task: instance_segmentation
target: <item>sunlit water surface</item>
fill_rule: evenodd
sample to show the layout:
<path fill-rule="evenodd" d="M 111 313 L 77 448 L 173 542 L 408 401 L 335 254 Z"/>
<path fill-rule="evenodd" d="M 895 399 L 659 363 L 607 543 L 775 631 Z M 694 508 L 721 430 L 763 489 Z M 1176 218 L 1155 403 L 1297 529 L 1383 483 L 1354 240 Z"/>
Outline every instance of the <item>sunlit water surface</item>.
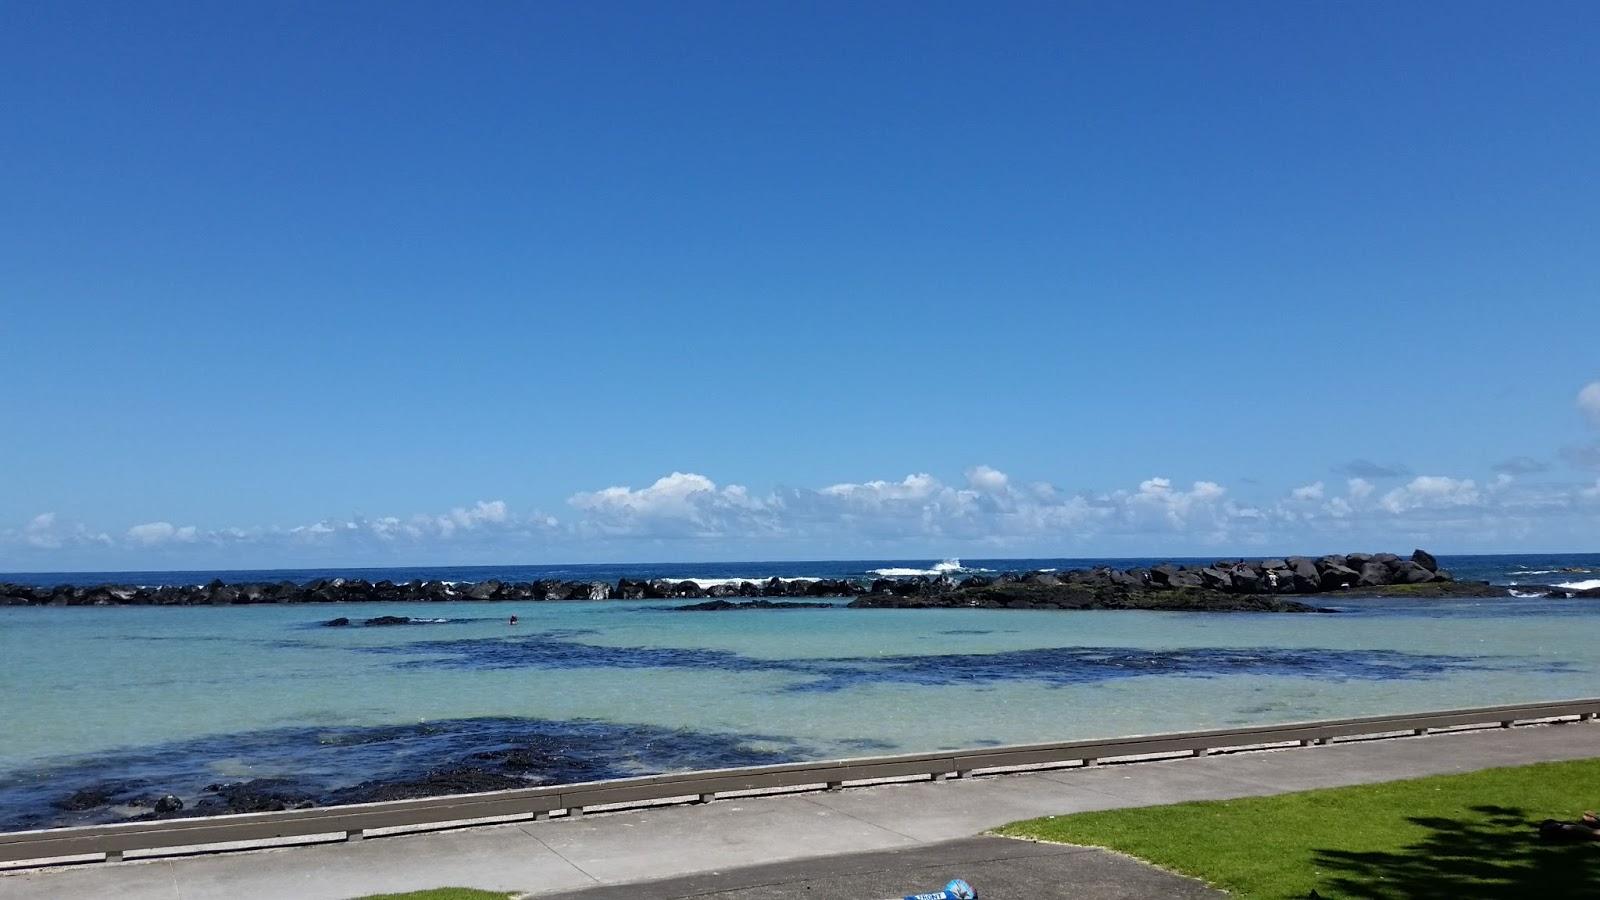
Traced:
<path fill-rule="evenodd" d="M 0 610 L 0 822 L 13 827 L 66 821 L 51 805 L 65 791 L 96 780 L 125 778 L 193 798 L 207 782 L 283 776 L 335 787 L 459 760 L 478 746 L 518 745 L 531 727 L 576 761 L 596 757 L 586 776 L 774 760 L 979 746 L 1588 696 L 1600 685 L 1600 601 L 1539 599 L 1414 601 L 1339 598 L 1339 614 L 845 610 L 683 613 L 664 601 L 193 608 L 15 608 Z M 360 628 L 360 619 L 387 614 L 445 619 L 433 624 Z M 322 621 L 350 615 L 357 626 L 330 629 Z M 568 780 L 573 773 L 533 772 L 530 779 Z"/>

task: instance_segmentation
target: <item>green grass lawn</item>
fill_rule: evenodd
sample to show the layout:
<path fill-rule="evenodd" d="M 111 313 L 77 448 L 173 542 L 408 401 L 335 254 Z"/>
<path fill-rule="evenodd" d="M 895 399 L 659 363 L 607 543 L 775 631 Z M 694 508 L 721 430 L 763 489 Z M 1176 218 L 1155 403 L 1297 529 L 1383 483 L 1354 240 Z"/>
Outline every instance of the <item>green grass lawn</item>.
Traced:
<path fill-rule="evenodd" d="M 1575 821 L 1583 810 L 1600 807 L 1600 759 L 1488 770 L 1475 773 L 1229 801 L 1211 801 L 1043 818 L 1009 825 L 997 831 L 1002 835 L 1109 848 L 1203 880 L 1238 896 L 1264 898 L 1344 897 L 1349 898 L 1600 898 L 1600 843 L 1549 845 L 1538 842 L 1534 826 L 1544 818 Z"/>
<path fill-rule="evenodd" d="M 437 887 L 431 890 L 414 890 L 408 894 L 374 894 L 369 897 L 362 897 L 362 900 L 505 900 L 512 895 L 492 890 L 475 890 L 468 887 Z"/>

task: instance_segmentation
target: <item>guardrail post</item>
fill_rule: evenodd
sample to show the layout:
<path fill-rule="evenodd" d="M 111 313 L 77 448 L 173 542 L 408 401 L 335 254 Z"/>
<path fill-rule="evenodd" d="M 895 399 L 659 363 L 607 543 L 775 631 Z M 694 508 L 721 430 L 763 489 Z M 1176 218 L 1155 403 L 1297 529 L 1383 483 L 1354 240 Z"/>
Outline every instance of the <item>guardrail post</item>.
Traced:
<path fill-rule="evenodd" d="M 1580 714 L 1580 721 L 1593 721 L 1596 717 L 1596 713 L 1590 712 Z"/>
<path fill-rule="evenodd" d="M 931 774 L 931 780 L 935 782 L 941 782 L 947 780 L 951 774 L 947 772 L 936 772 Z"/>
<path fill-rule="evenodd" d="M 105 862 L 111 863 L 116 862 L 122 862 L 124 858 L 124 851 L 120 850 L 110 850 L 105 852 Z"/>
<path fill-rule="evenodd" d="M 1098 758 L 1086 758 L 1081 761 L 1082 767 L 1088 768 L 1090 767 L 1098 767 Z"/>
<path fill-rule="evenodd" d="M 971 770 L 963 770 L 959 769 L 954 772 L 953 778 L 967 778 L 971 776 Z"/>
<path fill-rule="evenodd" d="M 546 810 L 533 812 L 533 821 L 547 821 L 550 817 L 550 812 Z"/>
<path fill-rule="evenodd" d="M 1316 744 L 1320 746 L 1324 746 L 1329 744 L 1331 742 L 1331 738 L 1328 737 L 1316 738 Z"/>
<path fill-rule="evenodd" d="M 567 808 L 566 818 L 571 819 L 579 819 L 583 818 L 584 812 L 584 808 L 581 806 Z"/>
<path fill-rule="evenodd" d="M 358 842 L 364 840 L 364 832 L 361 828 L 345 831 L 344 842 Z"/>
<path fill-rule="evenodd" d="M 1191 757 L 1205 757 L 1210 751 L 1206 748 L 1198 748 L 1191 751 Z"/>
<path fill-rule="evenodd" d="M 1420 728 L 1413 729 L 1413 736 L 1424 736 L 1429 733 L 1429 729 L 1424 727 Z"/>
<path fill-rule="evenodd" d="M 830 781 L 826 783 L 826 790 L 830 792 L 836 792 L 842 790 L 844 784 L 840 781 Z"/>
<path fill-rule="evenodd" d="M 713 792 L 700 793 L 696 802 L 700 804 L 706 804 L 711 802 L 716 799 L 717 793 Z"/>
<path fill-rule="evenodd" d="M 1501 728 L 1511 728 L 1514 724 L 1514 720 L 1503 720 L 1499 723 Z"/>
<path fill-rule="evenodd" d="M 1303 748 L 1312 746 L 1314 742 L 1312 739 L 1301 739 L 1298 741 L 1298 745 Z"/>

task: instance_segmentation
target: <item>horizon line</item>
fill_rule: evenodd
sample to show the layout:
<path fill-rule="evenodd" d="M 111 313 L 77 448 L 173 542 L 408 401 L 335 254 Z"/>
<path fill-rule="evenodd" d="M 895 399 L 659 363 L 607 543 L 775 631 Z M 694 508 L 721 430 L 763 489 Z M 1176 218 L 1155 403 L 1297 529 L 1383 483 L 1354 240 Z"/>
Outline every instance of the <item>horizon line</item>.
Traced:
<path fill-rule="evenodd" d="M 918 562 L 926 559 L 936 562 L 964 559 L 961 555 L 941 557 L 889 557 L 842 559 L 811 558 L 803 559 L 775 559 L 618 562 L 581 563 L 554 563 L 323 565 L 181 569 L 109 569 L 14 571 L 0 571 L 0 579 L 11 576 L 80 575 L 104 575 L 134 573 L 168 574 L 173 573 L 213 574 L 235 572 L 289 572 L 313 570 L 333 571 L 430 569 L 579 568 L 769 564 Z M 1110 556 L 1069 556 L 965 557 L 971 560 L 985 562 L 1111 560 L 1217 560 L 1237 558 L 1243 560 L 1264 559 L 1295 556 L 1314 558 L 1330 554 L 1281 553 L 1240 554 Z M 1598 550 L 1572 550 L 1568 551 L 1533 551 L 1490 553 L 1432 553 L 1437 557 L 1493 557 L 1598 555 Z"/>

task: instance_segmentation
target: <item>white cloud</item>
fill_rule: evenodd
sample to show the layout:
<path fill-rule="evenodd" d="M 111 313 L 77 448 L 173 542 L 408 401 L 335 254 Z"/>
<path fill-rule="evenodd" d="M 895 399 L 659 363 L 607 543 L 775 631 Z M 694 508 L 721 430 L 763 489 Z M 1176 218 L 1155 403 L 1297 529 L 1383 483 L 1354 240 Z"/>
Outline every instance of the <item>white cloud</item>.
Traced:
<path fill-rule="evenodd" d="M 988 494 L 1002 494 L 1008 489 L 1009 478 L 1005 473 L 986 465 L 979 465 L 966 471 L 966 475 L 969 486 L 976 491 Z"/>
<path fill-rule="evenodd" d="M 585 532 L 616 536 L 636 535 L 709 537 L 746 531 L 761 532 L 770 530 L 770 516 L 782 503 L 775 497 L 755 498 L 741 485 L 719 486 L 705 475 L 675 471 L 645 488 L 635 489 L 625 486 L 609 487 L 599 491 L 578 493 L 569 498 L 568 503 L 586 515 L 578 526 Z"/>
<path fill-rule="evenodd" d="M 432 541 L 445 542 L 481 541 L 508 535 L 523 536 L 552 531 L 557 525 L 555 518 L 536 512 L 523 516 L 516 516 L 504 500 L 480 501 L 470 506 L 454 508 L 443 514 L 419 514 L 406 518 L 387 516 L 372 518 L 329 519 L 284 529 L 225 529 L 204 536 L 216 540 L 268 541 L 280 535 L 305 544 L 328 545 L 338 542 L 377 542 L 386 545 Z"/>
<path fill-rule="evenodd" d="M 457 507 L 445 515 L 437 517 L 435 521 L 436 527 L 440 534 L 447 537 L 460 530 L 468 531 L 484 526 L 502 525 L 508 521 L 509 516 L 507 506 L 503 500 L 479 501 L 472 507 L 468 508 Z"/>
<path fill-rule="evenodd" d="M 92 531 L 81 524 L 64 522 L 55 512 L 46 512 L 34 516 L 19 530 L 0 530 L 0 547 L 11 542 L 36 551 L 53 551 L 81 547 L 103 547 L 114 543 L 113 539 L 105 533 Z"/>
<path fill-rule="evenodd" d="M 131 542 L 147 546 L 152 546 L 169 543 L 186 543 L 194 541 L 197 535 L 197 529 L 193 526 L 177 527 L 165 521 L 158 521 L 132 526 L 127 531 L 127 537 Z"/>
<path fill-rule="evenodd" d="M 1401 514 L 1413 509 L 1436 509 L 1477 505 L 1483 497 L 1472 479 L 1457 479 L 1445 476 L 1418 476 L 1404 486 L 1393 490 L 1384 495 L 1379 504 L 1392 514 Z"/>
<path fill-rule="evenodd" d="M 63 522 L 55 513 L 40 513 L 19 529 L 0 529 L 0 552 L 10 546 L 41 553 L 68 553 L 91 550 L 98 554 L 124 554 L 137 565 L 138 555 L 160 548 L 167 553 L 203 554 L 231 549 L 227 561 L 242 553 L 276 554 L 314 552 L 338 559 L 342 553 L 358 555 L 375 548 L 393 548 L 410 553 L 444 548 L 472 546 L 507 549 L 530 540 L 544 540 L 562 533 L 558 520 L 542 513 L 514 514 L 503 500 L 479 502 L 435 515 L 418 514 L 407 519 L 392 516 L 369 519 L 364 517 L 329 519 L 293 526 L 227 527 L 209 530 L 158 520 L 137 524 L 122 531 L 119 537 L 91 530 L 80 523 Z"/>
<path fill-rule="evenodd" d="M 1301 484 L 1264 503 L 1245 502 L 1219 482 L 1201 479 L 1180 485 L 1168 477 L 1149 477 L 1131 488 L 1097 492 L 1064 490 L 1046 482 L 1018 480 L 991 466 L 968 468 L 959 484 L 947 484 L 929 473 L 808 488 L 780 488 L 762 494 L 697 473 L 675 471 L 641 488 L 618 486 L 574 494 L 567 500 L 575 515 L 567 522 L 537 511 L 519 512 L 504 500 L 482 500 L 440 513 L 377 517 L 347 516 L 294 525 L 201 529 L 157 519 L 132 526 L 112 537 L 45 512 L 10 530 L 0 529 L 0 551 L 58 557 L 118 554 L 132 564 L 154 548 L 199 559 L 208 552 L 224 566 L 242 558 L 338 561 L 385 559 L 397 564 L 471 556 L 477 560 L 593 558 L 603 546 L 613 558 L 667 541 L 702 543 L 693 555 L 796 554 L 806 552 L 892 556 L 899 552 L 989 552 L 993 555 L 1099 555 L 1113 547 L 1128 553 L 1174 553 L 1224 545 L 1233 553 L 1248 547 L 1316 546 L 1323 540 L 1432 540 L 1439 535 L 1486 544 L 1543 530 L 1558 541 L 1592 530 L 1600 503 L 1600 484 L 1524 483 L 1504 473 L 1486 483 L 1463 477 L 1425 474 L 1382 494 L 1366 478 L 1348 478 L 1342 492 L 1321 480 Z M 1589 517 L 1567 525 L 1562 517 Z"/>
<path fill-rule="evenodd" d="M 62 539 L 55 531 L 56 514 L 52 512 L 46 512 L 34 517 L 23 530 L 24 540 L 31 546 L 44 549 L 56 549 L 62 546 Z"/>
<path fill-rule="evenodd" d="M 1595 426 L 1600 426 L 1600 381 L 1594 381 L 1584 386 L 1577 395 L 1576 402 L 1579 409 Z"/>
<path fill-rule="evenodd" d="M 1323 499 L 1325 485 L 1321 480 L 1313 483 L 1296 488 L 1291 491 L 1291 499 L 1298 501 L 1315 501 Z"/>
<path fill-rule="evenodd" d="M 870 504 L 901 501 L 917 501 L 926 499 L 942 489 L 940 481 L 925 473 L 907 475 L 901 482 L 893 483 L 880 480 L 862 483 L 844 483 L 832 485 L 820 490 L 823 495 L 847 498 Z"/>
<path fill-rule="evenodd" d="M 869 541 L 946 540 L 1002 545 L 1024 536 L 1065 532 L 1087 521 L 1106 517 L 1106 512 L 1082 495 L 1064 495 L 1048 482 L 1031 482 L 1020 489 L 1013 487 L 1008 474 L 981 464 L 966 471 L 966 488 L 950 487 L 927 473 L 914 473 L 899 481 L 881 480 L 836 484 L 818 490 L 794 489 L 783 492 L 782 527 L 803 536 L 845 535 L 854 534 Z"/>
<path fill-rule="evenodd" d="M 694 515 L 697 494 L 715 495 L 717 485 L 705 476 L 693 473 L 674 472 L 659 479 L 649 487 L 637 490 L 623 486 L 609 487 L 599 491 L 574 495 L 568 502 L 576 508 L 600 512 L 617 512 L 626 511 L 640 514 L 690 517 Z"/>
<path fill-rule="evenodd" d="M 1220 484 L 1209 481 L 1195 481 L 1188 491 L 1174 488 L 1171 480 L 1163 477 L 1153 477 L 1140 483 L 1138 490 L 1130 494 L 1118 492 L 1112 496 L 1123 503 L 1125 519 L 1131 521 L 1156 519 L 1173 526 L 1182 526 L 1193 514 L 1211 511 L 1227 492 Z"/>

